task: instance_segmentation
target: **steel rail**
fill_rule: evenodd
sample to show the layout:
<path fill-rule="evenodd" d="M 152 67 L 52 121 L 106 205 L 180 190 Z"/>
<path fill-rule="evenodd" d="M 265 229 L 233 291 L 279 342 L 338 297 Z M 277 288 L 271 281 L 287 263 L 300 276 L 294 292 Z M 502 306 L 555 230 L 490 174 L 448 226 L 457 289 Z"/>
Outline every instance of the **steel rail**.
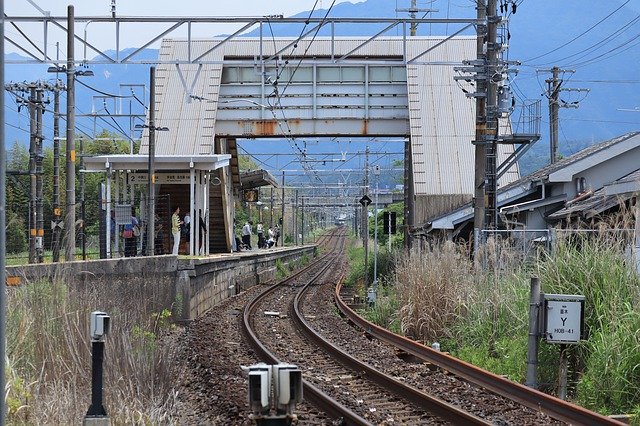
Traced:
<path fill-rule="evenodd" d="M 319 333 L 317 333 L 304 317 L 301 308 L 302 299 L 307 290 L 311 287 L 311 283 L 304 286 L 301 291 L 297 293 L 290 308 L 290 316 L 304 334 L 317 345 L 321 347 L 329 354 L 352 370 L 366 373 L 366 377 L 386 389 L 401 396 L 407 400 L 423 408 L 444 420 L 460 425 L 491 425 L 491 422 L 476 416 L 454 405 L 407 385 L 396 379 L 362 362 L 348 354 L 322 337 Z"/>
<path fill-rule="evenodd" d="M 245 308 L 243 317 L 242 328 L 244 334 L 251 347 L 255 350 L 259 358 L 266 362 L 274 364 L 280 363 L 280 360 L 271 352 L 266 347 L 258 338 L 251 325 L 251 318 L 262 299 L 280 287 L 286 284 L 325 260 L 333 254 L 329 252 L 316 260 L 305 268 L 290 276 L 255 297 Z M 303 385 L 304 399 L 308 401 L 330 416 L 339 419 L 343 419 L 348 425 L 365 426 L 373 426 L 372 424 L 328 395 L 306 380 L 303 380 Z M 327 261 L 327 265 L 331 264 Z"/>
<path fill-rule="evenodd" d="M 396 347 L 423 360 L 438 366 L 476 385 L 517 402 L 534 410 L 542 412 L 557 420 L 563 421 L 575 425 L 625 425 L 623 423 L 579 406 L 509 380 L 409 339 L 391 332 L 368 321 L 360 316 L 346 304 L 339 294 L 343 284 L 340 282 L 336 287 L 334 296 L 336 305 L 346 317 L 356 325 L 372 336 Z"/>

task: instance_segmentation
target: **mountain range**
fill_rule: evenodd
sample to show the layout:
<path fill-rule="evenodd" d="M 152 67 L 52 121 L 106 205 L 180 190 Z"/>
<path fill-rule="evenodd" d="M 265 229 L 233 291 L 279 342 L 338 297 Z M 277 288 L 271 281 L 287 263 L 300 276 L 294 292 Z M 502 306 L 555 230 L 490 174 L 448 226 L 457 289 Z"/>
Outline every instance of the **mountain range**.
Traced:
<path fill-rule="evenodd" d="M 550 76 L 549 69 L 555 65 L 566 71 L 561 73 L 562 87 L 561 98 L 564 107 L 560 109 L 560 154 L 569 155 L 591 144 L 640 128 L 640 79 L 640 0 L 613 0 L 605 2 L 592 0 L 512 0 L 498 2 L 508 9 L 508 60 L 521 62 L 518 74 L 509 82 L 517 98 L 542 99 L 542 138 L 529 152 L 521 164 L 521 171 L 526 174 L 544 165 L 548 160 L 547 80 Z M 148 84 L 148 65 L 90 65 L 95 77 L 79 77 L 82 82 L 106 94 L 128 95 L 133 92 L 139 100 L 145 95 L 140 85 Z M 331 9 L 330 17 L 398 17 L 407 15 L 395 9 L 409 7 L 410 0 L 369 0 L 358 3 L 340 2 Z M 117 104 L 105 104 L 102 94 L 76 83 L 76 103 L 80 114 L 98 111 L 113 113 L 118 109 L 143 114 L 142 106 L 130 97 Z M 6 110 L 6 141 L 8 146 L 15 141 L 28 144 L 29 119 L 23 108 L 19 114 L 14 95 L 5 92 Z M 448 1 L 436 0 L 426 6 L 434 10 L 427 16 L 435 18 L 474 18 L 476 1 L 466 0 Z M 14 65 L 8 63 L 5 67 L 5 82 L 25 82 L 50 79 L 55 76 L 47 73 L 47 65 L 28 64 Z M 80 130 L 89 136 L 103 128 L 135 137 L 129 130 L 129 123 L 106 116 L 93 122 L 80 116 L 77 120 Z M 350 36 L 375 33 L 383 28 L 370 24 L 336 25 L 335 30 L 337 36 Z M 450 34 L 458 28 L 453 25 L 423 25 L 418 26 L 418 35 L 437 35 Z M 274 36 L 299 36 L 301 26 L 277 24 L 275 20 L 271 28 Z M 142 54 L 149 59 L 157 58 L 157 49 L 146 49 Z M 314 10 L 313 16 L 326 16 L 326 9 Z M 51 131 L 50 118 L 45 118 L 45 134 Z M 383 35 L 401 35 L 401 29 L 396 28 Z M 329 35 L 330 28 L 324 28 L 317 36 Z M 6 58 L 14 60 L 19 56 L 11 52 Z M 295 16 L 308 17 L 309 10 Z M 262 150 L 277 150 L 260 144 Z M 514 2 L 517 6 L 516 14 L 512 14 Z M 473 29 L 466 34 L 473 35 Z M 256 32 L 245 35 L 255 36 Z"/>

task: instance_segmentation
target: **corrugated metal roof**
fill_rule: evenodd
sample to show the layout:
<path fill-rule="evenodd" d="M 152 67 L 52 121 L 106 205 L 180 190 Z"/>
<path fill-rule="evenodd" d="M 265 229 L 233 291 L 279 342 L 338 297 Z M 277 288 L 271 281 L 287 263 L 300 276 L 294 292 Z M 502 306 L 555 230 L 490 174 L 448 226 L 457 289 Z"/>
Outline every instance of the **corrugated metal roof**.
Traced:
<path fill-rule="evenodd" d="M 412 150 L 414 171 L 415 195 L 469 194 L 473 194 L 475 158 L 474 148 L 471 141 L 475 139 L 475 101 L 466 97 L 464 93 L 454 80 L 455 74 L 451 65 L 408 65 L 407 70 Z M 458 38 L 449 41 L 420 58 L 425 61 L 442 62 L 460 62 L 476 57 L 476 39 Z M 408 44 L 408 56 L 415 57 L 436 43 L 436 40 L 422 40 Z M 499 160 L 503 161 L 513 150 L 513 145 L 499 145 Z M 498 183 L 505 184 L 519 177 L 517 171 L 504 174 Z"/>

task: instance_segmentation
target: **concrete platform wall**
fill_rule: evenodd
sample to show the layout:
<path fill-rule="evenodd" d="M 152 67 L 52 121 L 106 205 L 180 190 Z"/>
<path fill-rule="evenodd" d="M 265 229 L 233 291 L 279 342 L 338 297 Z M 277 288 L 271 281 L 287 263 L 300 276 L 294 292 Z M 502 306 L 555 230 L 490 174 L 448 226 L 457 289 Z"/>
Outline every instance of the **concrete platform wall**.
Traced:
<path fill-rule="evenodd" d="M 165 309 L 171 310 L 175 319 L 185 321 L 195 319 L 220 302 L 253 285 L 274 282 L 276 275 L 276 260 L 285 265 L 303 258 L 315 256 L 315 245 L 266 251 L 254 251 L 203 258 L 179 258 L 173 255 L 70 262 L 58 264 L 43 264 L 7 267 L 7 284 L 12 285 L 26 285 L 36 280 L 61 281 L 84 294 L 89 294 L 96 304 L 96 309 L 112 309 L 116 305 L 122 313 L 132 309 L 143 309 L 149 312 L 159 312 Z"/>

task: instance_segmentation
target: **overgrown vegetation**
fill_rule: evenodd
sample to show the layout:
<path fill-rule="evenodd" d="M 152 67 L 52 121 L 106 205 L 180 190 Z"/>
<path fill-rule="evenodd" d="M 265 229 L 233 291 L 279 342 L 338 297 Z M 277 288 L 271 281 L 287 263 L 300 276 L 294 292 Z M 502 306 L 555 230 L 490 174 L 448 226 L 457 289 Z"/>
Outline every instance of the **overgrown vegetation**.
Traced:
<path fill-rule="evenodd" d="M 11 424 L 77 424 L 84 416 L 91 403 L 91 345 L 89 337 L 89 312 L 99 309 L 107 311 L 113 318 L 111 332 L 106 338 L 104 365 L 104 395 L 105 407 L 114 424 L 152 424 L 175 423 L 172 415 L 174 400 L 175 359 L 166 340 L 170 333 L 172 312 L 166 309 L 154 310 L 151 302 L 132 291 L 126 292 L 126 284 L 120 283 L 126 294 L 111 300 L 98 299 L 98 292 L 85 285 L 71 287 L 64 284 L 72 280 L 59 278 L 52 282 L 42 280 L 11 289 L 8 300 L 7 337 L 7 384 L 5 396 L 8 409 L 7 422 Z"/>
<path fill-rule="evenodd" d="M 443 349 L 464 360 L 517 381 L 525 382 L 530 282 L 532 276 L 539 276 L 544 293 L 581 294 L 585 296 L 586 339 L 578 345 L 569 346 L 569 398 L 579 404 L 604 414 L 640 412 L 640 331 L 640 280 L 630 256 L 630 240 L 608 231 L 587 233 L 575 232 L 559 238 L 552 251 L 535 253 L 525 262 L 520 262 L 521 254 L 509 252 L 490 241 L 482 255 L 483 265 L 474 264 L 467 247 L 445 242 L 399 256 L 394 269 L 390 268 L 379 293 L 378 304 L 364 313 L 371 321 L 396 331 L 428 344 L 438 341 Z M 557 392 L 559 345 L 541 343 L 539 348 L 538 381 L 543 390 L 553 394 Z M 363 248 L 349 249 L 350 272 L 346 279 L 346 285 L 353 286 L 366 296 L 362 278 L 364 274 Z"/>

